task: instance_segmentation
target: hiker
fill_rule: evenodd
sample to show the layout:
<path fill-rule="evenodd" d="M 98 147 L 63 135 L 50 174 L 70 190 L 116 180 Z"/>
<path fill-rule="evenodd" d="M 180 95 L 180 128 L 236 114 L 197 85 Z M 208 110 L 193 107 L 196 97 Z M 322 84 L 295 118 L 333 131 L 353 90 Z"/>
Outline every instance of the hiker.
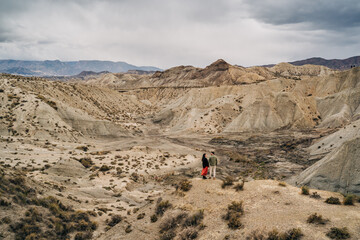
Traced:
<path fill-rule="evenodd" d="M 211 152 L 211 155 L 209 159 L 210 171 L 210 178 L 216 179 L 216 167 L 218 163 L 217 157 L 216 157 L 214 152 Z"/>
<path fill-rule="evenodd" d="M 202 161 L 203 169 L 201 173 L 201 174 L 203 177 L 203 179 L 207 179 L 206 174 L 207 176 L 209 165 L 208 159 L 206 157 L 206 153 L 204 153 L 202 157 Z"/>

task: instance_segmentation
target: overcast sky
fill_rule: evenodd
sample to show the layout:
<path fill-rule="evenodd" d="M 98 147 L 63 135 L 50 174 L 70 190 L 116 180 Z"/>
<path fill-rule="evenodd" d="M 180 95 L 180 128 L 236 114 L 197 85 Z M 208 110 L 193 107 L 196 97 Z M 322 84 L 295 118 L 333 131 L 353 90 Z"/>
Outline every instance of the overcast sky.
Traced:
<path fill-rule="evenodd" d="M 64 61 L 79 60 L 100 60 L 123 61 L 137 65 L 150 65 L 165 68 L 180 65 L 191 65 L 203 67 L 220 58 L 224 59 L 232 64 L 248 66 L 297 60 L 317 56 L 327 58 L 346 58 L 360 54 L 360 0 L 354 0 L 146 0 L 0 0 L 0 59 L 38 60 L 57 59 Z"/>

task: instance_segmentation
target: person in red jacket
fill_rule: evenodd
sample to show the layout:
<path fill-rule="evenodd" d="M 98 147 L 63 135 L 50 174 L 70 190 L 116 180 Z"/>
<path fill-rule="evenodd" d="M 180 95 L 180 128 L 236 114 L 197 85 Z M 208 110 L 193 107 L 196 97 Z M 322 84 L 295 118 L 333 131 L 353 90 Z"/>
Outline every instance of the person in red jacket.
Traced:
<path fill-rule="evenodd" d="M 203 169 L 201 173 L 201 174 L 203 177 L 203 179 L 207 179 L 206 174 L 207 176 L 209 165 L 208 159 L 206 157 L 206 153 L 204 153 L 202 157 L 202 161 Z"/>

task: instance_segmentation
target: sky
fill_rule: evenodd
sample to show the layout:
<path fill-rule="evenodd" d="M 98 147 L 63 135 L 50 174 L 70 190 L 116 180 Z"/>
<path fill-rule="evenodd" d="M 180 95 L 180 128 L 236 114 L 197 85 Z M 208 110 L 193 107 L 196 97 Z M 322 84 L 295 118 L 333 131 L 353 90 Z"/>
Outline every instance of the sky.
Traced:
<path fill-rule="evenodd" d="M 230 63 L 245 66 L 260 65 L 298 60 L 312 57 L 335 58 L 341 59 L 360 55 L 360 1 L 355 0 L 149 0 L 0 0 L 0 59 L 35 60 L 59 60 L 63 61 L 96 60 L 124 61 L 139 66 L 156 66 L 164 69 L 180 65 L 189 65 L 204 67 L 221 58 Z"/>

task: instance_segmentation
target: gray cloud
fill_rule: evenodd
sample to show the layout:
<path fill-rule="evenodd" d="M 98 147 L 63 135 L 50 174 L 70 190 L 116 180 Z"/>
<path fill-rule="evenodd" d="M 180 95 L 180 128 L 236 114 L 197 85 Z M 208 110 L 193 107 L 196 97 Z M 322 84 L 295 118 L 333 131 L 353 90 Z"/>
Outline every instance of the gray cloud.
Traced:
<path fill-rule="evenodd" d="M 204 66 L 219 58 L 223 58 L 231 63 L 246 66 L 294 60 L 315 56 L 330 58 L 342 58 L 356 55 L 360 45 L 357 40 L 360 34 L 359 23 L 359 4 L 354 1 L 319 0 L 314 2 L 307 0 L 279 0 L 275 1 L 265 0 L 225 0 L 221 1 L 211 0 L 97 0 L 0 0 L 0 59 L 8 58 L 19 59 L 53 59 L 68 60 L 91 59 L 123 61 L 138 65 L 153 65 L 164 68 L 182 64 L 187 65 Z"/>
<path fill-rule="evenodd" d="M 296 24 L 304 23 L 306 27 L 317 29 L 340 30 L 360 26 L 360 2 L 356 0 L 307 0 L 279 0 L 275 1 L 267 0 L 244 0 L 244 3 L 250 16 L 260 20 L 266 23 L 277 25 Z"/>

